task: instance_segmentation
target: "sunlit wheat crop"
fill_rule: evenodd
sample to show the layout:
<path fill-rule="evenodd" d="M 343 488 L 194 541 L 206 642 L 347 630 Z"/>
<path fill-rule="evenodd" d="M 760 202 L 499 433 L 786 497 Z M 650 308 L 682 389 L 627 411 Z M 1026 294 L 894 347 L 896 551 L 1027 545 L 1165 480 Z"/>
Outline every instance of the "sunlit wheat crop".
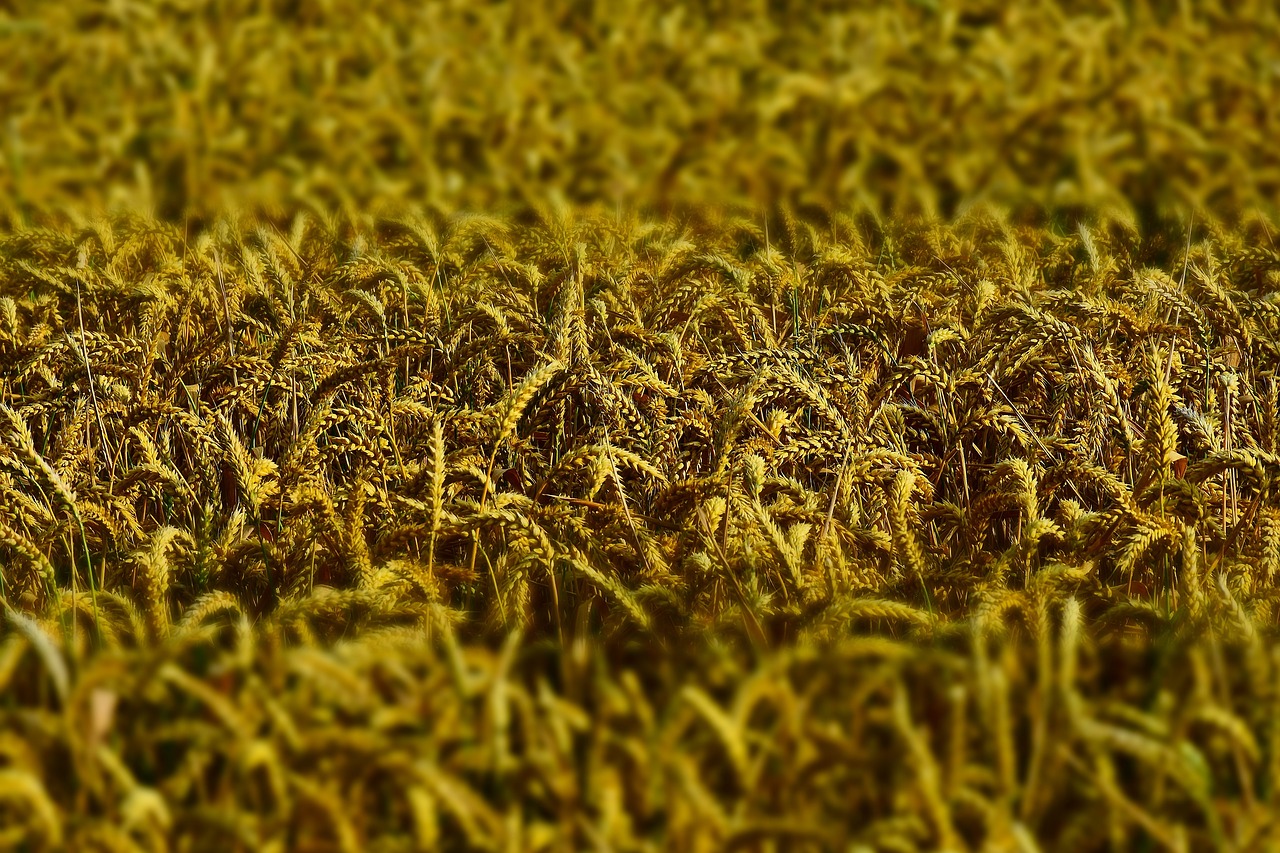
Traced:
<path fill-rule="evenodd" d="M 1272 4 L 1077 3 L 702 4 L 578 3 L 112 2 L 0 3 L 0 850 L 796 850 L 911 851 L 1268 850 L 1280 847 L 1280 256 L 1275 243 L 1280 37 Z"/>

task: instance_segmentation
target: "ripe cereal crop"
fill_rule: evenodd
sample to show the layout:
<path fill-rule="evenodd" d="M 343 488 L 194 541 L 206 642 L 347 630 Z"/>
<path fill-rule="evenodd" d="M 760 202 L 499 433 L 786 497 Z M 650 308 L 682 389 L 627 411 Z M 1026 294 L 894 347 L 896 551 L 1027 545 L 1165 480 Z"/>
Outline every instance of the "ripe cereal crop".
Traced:
<path fill-rule="evenodd" d="M 0 850 L 1245 851 L 1280 848 L 1280 252 L 1275 249 L 1280 18 L 1271 4 L 942 0 L 880 4 L 401 3 L 77 0 L 0 6 L 0 627 Z"/>

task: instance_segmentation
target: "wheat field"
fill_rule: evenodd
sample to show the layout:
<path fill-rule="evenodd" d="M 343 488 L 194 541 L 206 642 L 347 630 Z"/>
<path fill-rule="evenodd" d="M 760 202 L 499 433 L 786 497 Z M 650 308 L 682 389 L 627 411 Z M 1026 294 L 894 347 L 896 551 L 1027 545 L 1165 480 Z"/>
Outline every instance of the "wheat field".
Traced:
<path fill-rule="evenodd" d="M 1100 2 L 817 4 L 728 0 L 668 9 L 642 3 L 388 3 L 374 11 L 342 1 L 77 0 L 0 6 L 0 601 L 0 850 L 1263 851 L 1280 849 L 1280 261 L 1279 250 L 1280 17 L 1270 3 Z"/>

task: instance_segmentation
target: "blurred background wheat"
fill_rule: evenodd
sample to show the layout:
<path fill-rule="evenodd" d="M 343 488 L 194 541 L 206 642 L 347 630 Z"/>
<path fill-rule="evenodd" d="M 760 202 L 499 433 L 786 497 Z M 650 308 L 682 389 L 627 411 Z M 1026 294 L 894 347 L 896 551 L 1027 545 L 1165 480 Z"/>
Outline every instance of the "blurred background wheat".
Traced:
<path fill-rule="evenodd" d="M 502 208 L 542 201 L 657 207 L 702 202 L 923 213 L 951 216 L 977 200 L 1067 217 L 1099 205 L 1120 207 L 1150 226 L 1193 208 L 1229 215 L 1262 205 L 1270 214 L 1280 188 L 1280 11 L 1268 0 L 1192 3 L 1149 0 L 1001 3 L 984 0 L 835 4 L 740 0 L 674 5 L 633 2 L 383 2 L 373 7 L 325 1 L 82 0 L 56 3 L 9 1 L 0 7 L 0 113 L 5 119 L 0 209 L 10 222 L 43 210 L 122 204 L 153 210 L 168 220 L 269 203 L 367 207 L 403 200 L 447 210 Z"/>

